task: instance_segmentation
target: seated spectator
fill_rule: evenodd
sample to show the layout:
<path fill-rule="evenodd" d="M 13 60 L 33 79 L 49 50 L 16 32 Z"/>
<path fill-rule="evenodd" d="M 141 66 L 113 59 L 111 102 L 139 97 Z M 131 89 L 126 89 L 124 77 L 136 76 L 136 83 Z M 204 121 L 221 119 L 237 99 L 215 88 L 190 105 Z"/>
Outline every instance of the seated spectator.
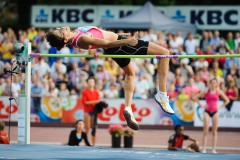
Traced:
<path fill-rule="evenodd" d="M 3 121 L 2 123 L 0 120 L 0 144 L 9 144 L 9 141 L 8 136 L 6 132 L 4 132 L 5 125 Z"/>
<path fill-rule="evenodd" d="M 237 51 L 239 47 L 240 49 L 240 32 L 237 32 L 235 35 L 235 41 L 234 39 L 235 45 L 235 50 Z"/>
<path fill-rule="evenodd" d="M 238 72 L 237 63 L 234 63 L 231 68 L 227 70 L 226 76 L 230 76 L 229 75 L 235 79 L 237 76 Z"/>
<path fill-rule="evenodd" d="M 175 85 L 175 90 L 177 93 L 180 89 L 184 89 L 186 86 L 185 82 L 185 78 L 183 76 L 179 78 L 178 84 Z"/>
<path fill-rule="evenodd" d="M 5 84 L 4 82 L 1 87 L 2 89 L 2 95 L 5 96 L 11 96 L 9 95 L 16 97 L 17 97 L 20 91 L 20 88 L 18 87 L 13 83 L 11 83 L 11 79 L 9 75 L 5 80 Z"/>
<path fill-rule="evenodd" d="M 44 90 L 40 82 L 41 81 L 36 80 L 35 81 L 31 88 L 31 95 L 33 102 L 34 109 L 35 113 L 39 113 L 38 112 L 40 109 L 41 102 L 41 98 L 44 94 Z"/>
<path fill-rule="evenodd" d="M 176 98 L 178 93 L 175 91 L 175 87 L 174 83 L 172 84 L 171 84 L 169 88 L 170 88 L 167 93 L 168 93 L 169 99 L 172 101 L 176 99 L 174 98 Z"/>
<path fill-rule="evenodd" d="M 187 54 L 190 55 L 195 55 L 196 53 L 197 43 L 195 39 L 194 38 L 193 34 L 189 34 L 189 36 L 188 36 L 186 41 L 185 41 L 184 45 L 186 49 Z"/>
<path fill-rule="evenodd" d="M 194 74 L 192 67 L 189 65 L 188 66 L 189 60 L 190 59 L 184 58 L 182 59 L 181 60 L 180 65 L 182 76 L 186 79 L 188 79 L 188 77 L 192 77 Z"/>
<path fill-rule="evenodd" d="M 68 145 L 71 146 L 79 146 L 79 145 L 83 139 L 85 143 L 86 144 L 84 145 L 91 146 L 88 140 L 87 135 L 83 130 L 84 128 L 84 122 L 81 120 L 77 120 L 79 121 L 76 121 L 75 125 L 75 129 L 71 131 L 70 135 L 69 136 Z"/>
<path fill-rule="evenodd" d="M 98 81 L 97 79 L 96 88 L 99 93 L 100 97 L 101 98 L 99 99 L 104 98 L 104 87 L 103 82 L 100 78 Z"/>
<path fill-rule="evenodd" d="M 204 64 L 202 70 L 202 72 L 201 77 L 202 75 L 202 79 L 206 84 L 210 76 L 210 71 L 209 73 L 208 67 L 209 65 L 208 64 Z"/>
<path fill-rule="evenodd" d="M 177 99 L 184 102 L 185 101 L 189 100 L 189 98 L 190 98 L 188 94 L 187 95 L 184 88 L 181 89 L 179 89 L 177 97 Z"/>
<path fill-rule="evenodd" d="M 223 75 L 222 69 L 219 68 L 219 62 L 218 61 L 214 61 L 212 65 L 213 65 L 213 69 L 209 72 L 212 74 L 213 74 L 213 70 L 215 70 L 217 72 L 217 76 L 222 77 Z"/>
<path fill-rule="evenodd" d="M 60 85 L 58 95 L 58 97 L 64 98 L 69 96 L 70 94 L 69 89 L 68 91 L 66 83 L 62 82 Z"/>
<path fill-rule="evenodd" d="M 238 90 L 235 84 L 235 80 L 232 78 L 227 81 L 227 85 L 225 93 L 227 97 L 228 97 L 230 101 L 226 107 L 227 110 L 230 111 L 233 103 L 234 101 L 238 100 Z"/>
<path fill-rule="evenodd" d="M 205 66 L 203 65 L 208 66 L 209 65 L 207 61 L 203 58 L 199 58 L 196 62 L 195 60 L 194 66 L 195 70 L 201 69 Z"/>
<path fill-rule="evenodd" d="M 235 42 L 233 38 L 233 33 L 232 32 L 228 32 L 227 37 L 226 44 L 227 42 L 227 44 L 230 48 L 230 49 L 234 51 L 235 49 Z"/>
<path fill-rule="evenodd" d="M 205 52 L 207 47 L 208 45 L 209 47 L 210 41 L 210 40 L 208 32 L 204 31 L 203 34 L 203 36 L 201 40 L 200 41 L 200 49 Z"/>
<path fill-rule="evenodd" d="M 194 84 L 198 89 L 200 91 L 204 91 L 206 88 L 206 86 L 203 79 L 202 78 L 202 70 L 198 70 L 195 76 L 195 79 Z"/>
<path fill-rule="evenodd" d="M 191 152 L 198 152 L 200 151 L 199 148 L 198 142 L 194 139 L 190 138 L 189 136 L 184 134 L 184 127 L 181 125 L 176 125 L 174 131 L 175 129 L 175 134 L 173 134 L 170 138 L 168 142 L 168 150 L 178 151 L 179 149 L 180 151 L 185 150 Z M 185 140 L 189 140 L 193 142 L 193 143 L 186 147 L 188 148 L 184 149 L 183 148 L 183 141 Z"/>
<path fill-rule="evenodd" d="M 107 98 L 118 98 L 118 90 L 116 85 L 114 84 L 116 83 L 112 83 L 111 82 L 110 87 L 109 89 L 105 89 L 104 92 L 104 97 Z"/>
<path fill-rule="evenodd" d="M 210 40 L 210 44 L 213 49 L 213 50 L 217 50 L 216 49 L 219 45 L 221 40 L 219 36 L 220 36 L 220 35 L 219 31 L 215 31 L 213 36 Z"/>
<path fill-rule="evenodd" d="M 54 82 L 51 82 L 49 85 L 49 91 L 44 95 L 46 96 L 56 98 L 58 97 L 58 92 L 59 92 L 57 88 L 56 87 Z"/>
<path fill-rule="evenodd" d="M 120 83 L 117 82 L 117 77 L 112 75 L 110 79 L 106 84 L 104 88 L 107 89 L 108 89 L 110 88 L 110 84 L 114 83 L 112 84 L 116 85 L 118 91 L 119 91 L 121 86 Z"/>
<path fill-rule="evenodd" d="M 67 70 L 67 69 L 66 65 L 62 63 L 62 59 L 60 58 L 56 61 L 58 62 L 54 62 L 51 68 L 51 74 L 53 75 L 58 71 L 62 73 L 63 74 L 65 74 Z"/>
<path fill-rule="evenodd" d="M 72 64 L 72 69 L 69 73 L 69 80 L 71 84 L 75 87 L 79 84 L 80 80 L 80 76 L 82 76 L 80 74 L 82 70 L 79 68 L 78 67 L 78 62 L 77 64 L 76 62 Z"/>
<path fill-rule="evenodd" d="M 140 72 L 136 75 L 138 76 L 136 80 L 135 81 L 135 86 L 138 86 L 135 88 L 134 97 L 134 98 L 143 99 L 147 99 L 148 95 L 148 92 L 149 88 L 148 83 L 144 78 L 144 76 L 142 72 Z"/>
<path fill-rule="evenodd" d="M 40 57 L 36 60 L 38 60 L 38 63 L 37 64 L 33 64 L 32 74 L 34 74 L 38 71 L 40 71 L 40 74 L 42 78 L 47 72 L 51 72 L 50 66 L 46 63 L 44 58 L 42 57 Z"/>
<path fill-rule="evenodd" d="M 105 66 L 106 70 L 113 76 L 117 76 L 119 67 L 118 66 L 116 62 L 110 58 L 108 59 L 107 60 Z"/>
<path fill-rule="evenodd" d="M 82 90 L 87 87 L 87 80 L 89 76 L 88 76 L 87 72 L 83 71 L 81 71 L 80 74 L 80 81 L 76 88 L 77 88 L 77 89 L 80 94 Z"/>
<path fill-rule="evenodd" d="M 195 87 L 194 80 L 193 78 L 190 78 L 188 84 L 185 89 L 185 93 L 191 98 L 191 97 L 199 92 L 199 89 L 197 87 L 196 85 Z"/>
<path fill-rule="evenodd" d="M 98 65 L 97 67 L 97 71 L 95 75 L 95 78 L 98 79 L 102 79 L 104 83 L 104 84 L 109 80 L 110 80 L 111 75 L 109 73 L 104 67 L 103 65 Z"/>
<path fill-rule="evenodd" d="M 212 49 L 211 46 L 209 46 L 206 48 L 205 55 L 213 55 Z M 207 61 L 209 65 L 213 63 L 212 62 L 215 60 L 212 58 L 206 58 L 205 60 Z"/>

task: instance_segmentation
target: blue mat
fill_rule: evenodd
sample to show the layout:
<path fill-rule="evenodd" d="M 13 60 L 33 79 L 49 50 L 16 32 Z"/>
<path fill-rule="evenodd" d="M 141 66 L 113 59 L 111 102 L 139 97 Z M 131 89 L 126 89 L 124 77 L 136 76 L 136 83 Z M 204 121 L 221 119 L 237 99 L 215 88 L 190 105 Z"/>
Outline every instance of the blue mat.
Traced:
<path fill-rule="evenodd" d="M 64 146 L 46 145 L 24 145 L 13 144 L 9 145 L 0 145 L 0 159 L 52 159 L 50 160 L 57 159 L 72 159 L 97 160 L 154 160 L 158 159 L 163 160 L 204 160 L 240 160 L 240 154 L 211 154 L 193 153 L 176 151 L 154 150 L 145 150 L 123 149 L 99 148 L 81 146 L 77 147 Z"/>

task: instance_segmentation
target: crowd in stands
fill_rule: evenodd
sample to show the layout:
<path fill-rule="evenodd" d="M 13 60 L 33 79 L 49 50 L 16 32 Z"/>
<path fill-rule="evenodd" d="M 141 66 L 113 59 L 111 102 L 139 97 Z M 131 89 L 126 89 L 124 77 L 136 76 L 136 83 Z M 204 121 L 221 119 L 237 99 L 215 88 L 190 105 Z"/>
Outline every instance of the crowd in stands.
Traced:
<path fill-rule="evenodd" d="M 123 93 L 124 73 L 113 60 L 109 58 L 105 59 L 95 58 L 91 59 L 87 58 L 54 58 L 56 57 L 44 58 L 33 58 L 31 79 L 32 81 L 31 95 L 35 98 L 37 104 L 42 96 L 57 97 L 64 97 L 72 95 L 81 95 L 81 91 L 87 86 L 86 80 L 90 77 L 96 77 L 96 87 L 102 98 L 119 98 L 124 97 Z M 218 79 L 221 88 L 226 94 L 230 94 L 230 99 L 235 100 L 239 99 L 238 94 L 240 90 L 240 58 L 219 58 L 191 59 L 186 58 L 182 59 L 170 59 L 170 71 L 168 75 L 168 82 L 167 86 L 169 95 L 171 99 L 190 99 L 196 93 L 200 91 L 205 90 L 209 79 L 214 77 Z M 229 32 L 226 37 L 222 37 L 218 31 L 204 31 L 198 37 L 190 33 L 183 35 L 180 31 L 176 33 L 170 33 L 156 32 L 150 29 L 147 31 L 139 31 L 139 37 L 140 39 L 154 42 L 170 50 L 171 54 L 180 55 L 199 55 L 204 54 L 208 55 L 223 54 L 240 54 L 240 32 Z M 46 31 L 41 29 L 36 29 L 35 27 L 31 27 L 26 30 L 19 30 L 16 34 L 10 27 L 6 30 L 0 30 L 0 96 L 10 96 L 9 90 L 11 83 L 9 75 L 4 74 L 3 68 L 10 68 L 10 63 L 15 57 L 13 50 L 14 43 L 19 42 L 23 43 L 32 42 L 32 52 L 60 54 L 81 54 L 90 52 L 90 54 L 98 53 L 102 54 L 103 50 L 99 49 L 90 51 L 73 48 L 67 46 L 58 51 L 49 45 L 44 38 Z M 157 69 L 158 59 L 132 59 L 136 71 L 135 88 L 134 98 L 143 99 L 151 98 L 158 88 L 157 73 Z M 12 92 L 15 97 L 24 90 L 24 84 L 25 74 L 23 69 L 19 75 L 13 75 Z"/>

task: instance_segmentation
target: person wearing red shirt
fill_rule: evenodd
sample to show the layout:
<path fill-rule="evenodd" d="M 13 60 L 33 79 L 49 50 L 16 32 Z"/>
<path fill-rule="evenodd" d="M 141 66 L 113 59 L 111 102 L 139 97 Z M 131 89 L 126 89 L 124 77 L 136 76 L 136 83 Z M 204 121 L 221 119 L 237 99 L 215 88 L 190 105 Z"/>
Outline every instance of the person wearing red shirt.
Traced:
<path fill-rule="evenodd" d="M 172 151 L 182 150 L 186 150 L 181 148 L 183 148 L 183 141 L 185 140 L 189 140 L 193 142 L 193 143 L 189 145 L 186 149 L 187 151 L 194 152 L 199 152 L 199 148 L 198 143 L 195 139 L 190 138 L 189 136 L 184 134 L 183 131 L 184 133 L 184 127 L 182 125 L 179 125 L 175 126 L 175 134 L 171 136 L 168 142 L 169 143 L 168 148 L 168 150 L 174 150 Z"/>
<path fill-rule="evenodd" d="M 82 100 L 84 107 L 84 123 L 86 134 L 88 135 L 90 131 L 90 129 L 93 125 L 94 117 L 94 108 L 96 104 L 100 101 L 100 96 L 98 90 L 95 89 L 95 79 L 93 78 L 89 78 L 87 81 L 88 85 L 82 92 Z M 96 141 L 96 137 L 92 135 L 92 145 L 94 146 Z"/>
<path fill-rule="evenodd" d="M 6 132 L 4 132 L 5 125 L 4 122 L 0 122 L 0 144 L 9 144 L 8 134 L 7 136 Z"/>

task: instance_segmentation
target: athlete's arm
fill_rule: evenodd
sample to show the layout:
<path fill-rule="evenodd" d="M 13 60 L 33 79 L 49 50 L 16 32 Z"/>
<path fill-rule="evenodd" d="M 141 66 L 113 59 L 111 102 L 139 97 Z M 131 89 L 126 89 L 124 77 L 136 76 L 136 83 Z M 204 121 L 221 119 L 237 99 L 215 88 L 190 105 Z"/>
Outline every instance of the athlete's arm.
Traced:
<path fill-rule="evenodd" d="M 219 90 L 219 95 L 223 98 L 224 102 L 224 103 L 221 107 L 221 108 L 226 106 L 230 101 L 229 99 L 222 90 Z"/>
<path fill-rule="evenodd" d="M 168 146 L 168 150 L 177 150 L 177 148 L 172 146 L 174 145 L 171 143 L 169 143 Z"/>
<path fill-rule="evenodd" d="M 88 35 L 84 35 L 80 37 L 78 41 L 80 47 L 81 44 L 88 45 L 99 46 L 103 48 L 109 48 L 118 47 L 126 45 L 130 45 L 133 46 L 137 45 L 138 42 L 137 37 L 138 37 L 138 33 L 135 33 L 133 37 L 126 39 L 119 40 L 113 41 L 112 41 L 101 39 L 94 38 Z"/>

